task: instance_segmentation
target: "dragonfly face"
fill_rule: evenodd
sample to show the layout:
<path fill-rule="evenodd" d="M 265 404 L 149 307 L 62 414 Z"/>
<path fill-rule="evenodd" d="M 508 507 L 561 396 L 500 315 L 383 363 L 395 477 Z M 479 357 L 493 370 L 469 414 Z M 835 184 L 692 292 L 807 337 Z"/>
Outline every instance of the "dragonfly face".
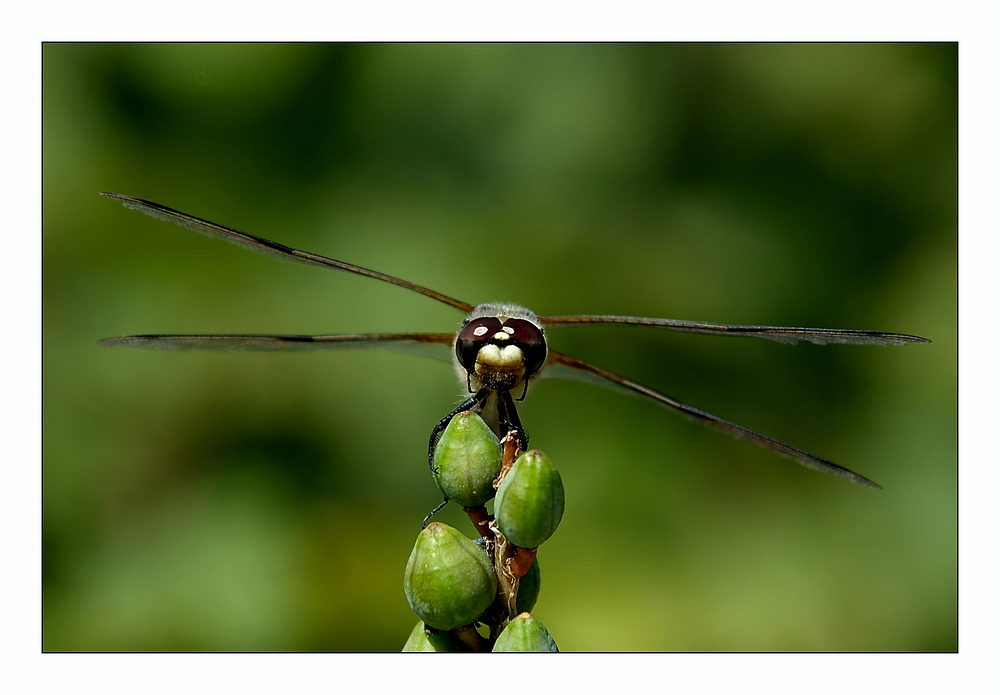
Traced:
<path fill-rule="evenodd" d="M 231 335 L 131 335 L 98 340 L 100 345 L 164 349 L 197 349 L 290 351 L 359 347 L 398 346 L 450 348 L 460 377 L 472 396 L 436 425 L 430 438 L 429 457 L 432 469 L 435 438 L 454 415 L 470 408 L 478 411 L 498 434 L 517 430 L 523 449 L 527 444 L 513 401 L 524 399 L 531 381 L 539 375 L 600 381 L 649 399 L 677 413 L 735 437 L 746 440 L 807 467 L 843 477 L 869 487 L 880 487 L 874 482 L 838 464 L 700 410 L 618 374 L 547 348 L 544 327 L 556 325 L 623 324 L 716 335 L 749 336 L 792 344 L 801 340 L 821 344 L 899 345 L 931 342 L 923 337 L 880 331 L 720 324 L 692 321 L 613 315 L 539 316 L 519 305 L 494 303 L 475 306 L 403 279 L 316 254 L 295 249 L 144 200 L 120 194 L 101 193 L 122 203 L 127 207 L 211 237 L 223 239 L 259 253 L 314 266 L 330 268 L 372 278 L 422 294 L 469 315 L 457 335 L 446 333 L 393 333 L 308 336 L 247 334 Z"/>
<path fill-rule="evenodd" d="M 468 389 L 470 393 L 485 387 L 495 391 L 509 392 L 523 385 L 523 392 L 519 400 L 523 400 L 530 379 L 537 375 L 546 358 L 547 348 L 543 330 L 535 313 L 520 306 L 499 304 L 480 304 L 467 318 L 455 339 L 455 351 L 460 377 L 464 369 Z"/>

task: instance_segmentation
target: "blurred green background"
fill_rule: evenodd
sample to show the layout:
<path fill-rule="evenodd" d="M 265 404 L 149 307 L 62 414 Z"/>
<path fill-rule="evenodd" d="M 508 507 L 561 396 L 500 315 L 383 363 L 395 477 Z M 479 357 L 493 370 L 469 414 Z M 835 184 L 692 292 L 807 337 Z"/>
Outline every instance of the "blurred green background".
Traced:
<path fill-rule="evenodd" d="M 551 330 L 551 347 L 622 373 L 684 401 L 841 463 L 883 484 L 880 492 L 815 472 L 684 420 L 650 403 L 583 383 L 540 381 L 519 412 L 533 439 L 560 467 L 568 497 L 562 527 L 541 550 L 542 590 L 535 610 L 563 650 L 955 650 L 957 646 L 957 49 L 955 45 L 130 45 L 48 44 L 43 47 L 43 318 L 44 648 L 48 650 L 400 650 L 416 620 L 402 595 L 402 573 L 421 520 L 439 499 L 425 458 L 427 435 L 463 392 L 450 366 L 418 356 L 379 351 L 291 354 L 170 353 L 99 348 L 96 338 L 129 333 L 450 331 L 463 318 L 447 306 L 368 279 L 263 257 L 138 214 L 96 194 L 105 190 L 136 195 L 287 244 L 406 278 L 469 302 L 513 300 L 544 314 L 615 313 L 721 322 L 884 329 L 931 337 L 934 343 L 897 348 L 797 345 L 606 326 Z M 461 510 L 448 508 L 438 518 L 474 536 Z"/>

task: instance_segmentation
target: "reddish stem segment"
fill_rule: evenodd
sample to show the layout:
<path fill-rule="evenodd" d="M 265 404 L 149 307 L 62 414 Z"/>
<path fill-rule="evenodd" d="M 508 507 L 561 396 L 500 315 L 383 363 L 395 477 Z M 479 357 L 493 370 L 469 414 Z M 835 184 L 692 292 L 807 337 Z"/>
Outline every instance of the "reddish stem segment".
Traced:
<path fill-rule="evenodd" d="M 493 519 L 488 513 L 485 506 L 481 506 L 475 507 L 467 507 L 463 508 L 465 512 L 469 517 L 476 529 L 482 537 L 491 540 L 493 535 L 487 524 Z"/>
<path fill-rule="evenodd" d="M 527 549 L 514 546 L 509 546 L 516 549 L 516 553 L 510 557 L 508 566 L 511 574 L 518 579 L 524 576 L 530 568 L 534 560 L 537 553 L 537 548 L 531 549 Z"/>

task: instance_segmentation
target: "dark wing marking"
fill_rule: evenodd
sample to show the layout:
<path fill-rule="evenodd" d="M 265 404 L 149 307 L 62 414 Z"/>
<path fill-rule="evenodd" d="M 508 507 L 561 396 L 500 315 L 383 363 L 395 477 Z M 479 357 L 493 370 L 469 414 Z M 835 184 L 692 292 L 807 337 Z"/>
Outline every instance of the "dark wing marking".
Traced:
<path fill-rule="evenodd" d="M 227 335 L 175 335 L 157 334 L 124 336 L 107 338 L 97 341 L 98 345 L 105 346 L 171 350 L 190 350 L 194 349 L 228 351 L 300 351 L 381 347 L 419 353 L 451 361 L 450 353 L 454 342 L 454 333 L 379 333 L 311 336 L 299 335 L 267 335 L 249 334 Z"/>
<path fill-rule="evenodd" d="M 372 278 L 417 292 L 467 313 L 472 311 L 474 306 L 449 297 L 435 291 L 389 275 L 312 253 L 294 249 L 275 242 L 215 223 L 201 219 L 153 202 L 121 194 L 102 192 L 101 195 L 120 201 L 124 206 L 210 237 L 222 239 L 259 253 L 279 258 L 317 266 L 336 269 Z"/>
<path fill-rule="evenodd" d="M 549 351 L 547 362 L 551 363 L 543 375 L 568 378 L 578 378 L 582 376 L 588 380 L 614 385 L 646 397 L 683 415 L 735 437 L 746 440 L 812 469 L 833 474 L 866 486 L 881 489 L 876 483 L 840 465 L 710 414 L 680 402 L 670 397 L 610 371 L 554 351 Z"/>
<path fill-rule="evenodd" d="M 674 330 L 707 334 L 752 336 L 792 344 L 802 340 L 818 344 L 901 345 L 912 343 L 930 343 L 928 339 L 916 336 L 881 331 L 867 330 L 731 325 L 666 319 L 608 315 L 584 315 L 580 316 L 543 316 L 539 318 L 544 326 L 584 324 L 621 324 L 649 326 Z"/>

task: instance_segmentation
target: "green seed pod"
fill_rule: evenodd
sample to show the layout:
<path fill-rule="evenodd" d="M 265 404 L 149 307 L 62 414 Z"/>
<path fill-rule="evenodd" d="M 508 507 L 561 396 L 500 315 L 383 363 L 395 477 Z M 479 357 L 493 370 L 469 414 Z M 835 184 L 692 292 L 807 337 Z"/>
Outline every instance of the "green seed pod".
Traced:
<path fill-rule="evenodd" d="M 558 647 L 541 621 L 525 612 L 512 619 L 497 638 L 492 651 L 497 652 L 558 652 Z"/>
<path fill-rule="evenodd" d="M 549 459 L 542 452 L 532 450 L 520 455 L 504 478 L 497 492 L 495 507 L 496 521 L 501 531 L 509 541 L 522 548 L 536 548 L 552 535 L 560 522 L 564 508 L 564 491 L 560 475 Z"/>
<path fill-rule="evenodd" d="M 540 591 L 540 571 L 537 556 L 533 561 L 527 573 L 519 580 L 516 603 L 517 613 L 525 613 L 530 612 L 535 605 Z"/>
<path fill-rule="evenodd" d="M 501 463 L 501 447 L 497 437 L 477 413 L 463 412 L 453 417 L 435 445 L 434 464 L 437 469 L 435 480 L 445 497 L 465 507 L 475 507 L 483 505 L 496 494 L 493 482 L 499 474 Z"/>
<path fill-rule="evenodd" d="M 439 630 L 451 630 L 471 623 L 481 616 L 494 600 L 497 590 L 497 580 L 489 558 L 484 550 L 452 527 L 436 522 L 428 525 L 418 536 L 404 571 L 404 592 L 411 609 L 427 624 Z"/>
<path fill-rule="evenodd" d="M 425 623 L 421 621 L 415 626 L 403 648 L 402 652 L 455 652 L 466 651 L 458 638 L 451 631 L 441 631 L 431 635 L 425 629 Z"/>

